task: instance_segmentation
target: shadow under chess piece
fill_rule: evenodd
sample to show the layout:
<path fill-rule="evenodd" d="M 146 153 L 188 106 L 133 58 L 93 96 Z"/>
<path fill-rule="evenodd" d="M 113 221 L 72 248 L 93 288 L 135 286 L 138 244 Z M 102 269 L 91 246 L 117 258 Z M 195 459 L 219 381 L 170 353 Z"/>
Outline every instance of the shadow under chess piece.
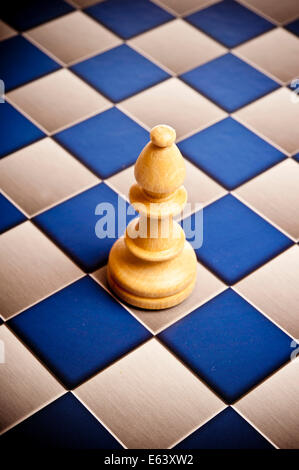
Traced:
<path fill-rule="evenodd" d="M 153 128 L 150 134 L 151 140 L 143 149 L 135 165 L 135 176 L 137 183 L 130 188 L 130 202 L 140 216 L 131 221 L 127 228 L 125 235 L 114 243 L 109 256 L 107 275 L 108 282 L 112 290 L 125 302 L 144 309 L 163 309 L 177 305 L 189 296 L 194 286 L 196 278 L 196 258 L 193 248 L 185 239 L 184 231 L 178 223 L 173 220 L 173 216 L 179 214 L 183 209 L 187 200 L 187 192 L 182 185 L 185 177 L 185 166 L 183 157 L 175 144 L 176 133 L 174 129 L 165 125 L 160 125 Z"/>

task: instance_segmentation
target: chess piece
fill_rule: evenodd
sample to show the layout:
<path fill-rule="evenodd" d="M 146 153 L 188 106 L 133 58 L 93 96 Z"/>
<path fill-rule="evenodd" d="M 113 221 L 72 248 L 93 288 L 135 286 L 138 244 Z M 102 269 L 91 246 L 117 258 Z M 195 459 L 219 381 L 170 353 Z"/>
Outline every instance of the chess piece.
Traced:
<path fill-rule="evenodd" d="M 109 256 L 107 275 L 109 285 L 116 295 L 129 304 L 145 309 L 162 309 L 171 307 L 180 303 L 190 294 L 194 286 L 196 277 L 196 258 L 193 248 L 185 239 L 184 231 L 178 223 L 173 220 L 173 216 L 181 212 L 187 200 L 187 192 L 182 185 L 185 177 L 185 166 L 183 158 L 175 142 L 176 135 L 174 129 L 165 125 L 160 125 L 153 128 L 150 133 L 151 141 L 144 147 L 135 164 L 135 176 L 137 183 L 130 188 L 129 198 L 132 205 L 139 214 L 139 218 L 132 220 L 128 226 L 125 235 L 114 243 Z"/>

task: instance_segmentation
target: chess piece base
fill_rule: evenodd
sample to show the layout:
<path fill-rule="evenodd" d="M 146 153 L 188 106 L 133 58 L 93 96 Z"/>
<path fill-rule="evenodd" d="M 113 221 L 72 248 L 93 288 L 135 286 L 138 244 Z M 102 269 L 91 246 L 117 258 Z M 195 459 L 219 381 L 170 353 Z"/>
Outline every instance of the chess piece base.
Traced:
<path fill-rule="evenodd" d="M 179 255 L 166 261 L 156 262 L 146 261 L 138 258 L 131 253 L 127 247 L 123 238 L 115 242 L 111 250 L 109 258 L 107 276 L 110 287 L 115 293 L 119 297 L 124 301 L 139 308 L 158 310 L 172 307 L 180 303 L 189 296 L 194 286 L 196 278 L 196 257 L 193 249 L 189 243 L 185 242 L 184 248 Z"/>

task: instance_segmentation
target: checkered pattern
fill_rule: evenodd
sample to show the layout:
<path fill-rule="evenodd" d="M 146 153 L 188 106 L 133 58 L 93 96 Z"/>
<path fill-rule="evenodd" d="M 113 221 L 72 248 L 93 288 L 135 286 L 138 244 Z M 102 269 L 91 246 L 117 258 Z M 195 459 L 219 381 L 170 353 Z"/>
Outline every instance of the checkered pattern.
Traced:
<path fill-rule="evenodd" d="M 0 144 L 0 315 L 0 344 L 5 353 L 0 369 L 0 439 L 15 446 L 86 448 L 299 448 L 298 360 L 289 360 L 296 355 L 299 332 L 299 170 L 298 97 L 292 90 L 291 81 L 299 78 L 299 1 L 270 2 L 266 0 L 70 0 L 28 1 L 14 14 L 4 8 L 0 25 L 1 77 L 6 83 L 5 103 L 0 104 L 2 129 Z M 165 122 L 176 128 L 179 146 L 186 159 L 188 200 L 204 204 L 204 242 L 198 253 L 198 278 L 193 294 L 179 306 L 159 312 L 142 311 L 121 303 L 109 291 L 106 280 L 106 261 L 113 241 L 95 237 L 96 207 L 101 201 L 116 204 L 118 194 L 128 205 L 127 192 L 134 179 L 132 164 L 147 141 L 150 127 Z M 191 222 L 196 212 L 185 215 Z"/>

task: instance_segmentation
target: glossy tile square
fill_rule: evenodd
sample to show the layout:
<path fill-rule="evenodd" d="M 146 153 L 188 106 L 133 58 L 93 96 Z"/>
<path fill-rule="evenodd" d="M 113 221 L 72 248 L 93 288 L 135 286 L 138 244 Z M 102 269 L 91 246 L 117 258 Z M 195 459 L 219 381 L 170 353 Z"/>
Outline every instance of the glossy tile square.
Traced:
<path fill-rule="evenodd" d="M 204 223 L 203 243 L 201 247 L 195 249 L 198 259 L 205 265 L 214 272 L 230 286 L 293 244 L 291 240 L 230 194 L 228 194 L 205 208 L 203 213 Z"/>
<path fill-rule="evenodd" d="M 106 111 L 84 121 L 55 135 L 55 139 L 71 152 L 84 164 L 91 168 L 98 175 L 103 178 L 108 178 L 113 174 L 122 170 L 126 167 L 134 163 L 142 149 L 149 139 L 148 133 L 133 120 L 114 107 Z"/>
<path fill-rule="evenodd" d="M 40 448 L 84 450 L 89 449 L 122 449 L 122 447 L 114 438 L 71 393 L 66 393 L 61 397 L 54 401 L 14 428 L 1 437 L 2 444 L 9 448 L 16 446 L 20 449 L 32 449 Z"/>
<path fill-rule="evenodd" d="M 0 304 L 1 316 L 5 319 L 9 318 L 32 305 L 79 278 L 84 274 L 47 238 L 30 222 L 28 221 L 4 233 L 0 237 Z"/>
<path fill-rule="evenodd" d="M 76 11 L 28 31 L 27 36 L 38 45 L 48 51 L 65 65 L 69 65 L 73 63 L 91 56 L 116 46 L 121 43 L 120 39 L 101 25 L 80 11 Z"/>
<path fill-rule="evenodd" d="M 299 77 L 299 65 L 298 61 L 299 51 L 299 39 L 282 28 L 277 28 L 264 35 L 234 49 L 234 53 L 238 55 L 243 60 L 267 74 L 282 84 L 287 84 L 293 79 Z"/>
<path fill-rule="evenodd" d="M 288 364 L 250 393 L 241 399 L 235 406 L 236 410 L 240 413 L 271 441 L 277 447 L 283 449 L 298 449 L 299 445 L 299 436 L 298 432 L 299 426 L 299 409 L 298 380 L 299 360 L 297 359 Z"/>
<path fill-rule="evenodd" d="M 180 142 L 179 147 L 183 154 L 226 188 L 230 190 L 236 187 L 284 159 L 286 157 L 280 151 L 273 147 L 233 119 L 229 117 Z"/>
<path fill-rule="evenodd" d="M 285 0 L 282 2 L 274 2 L 271 0 L 241 0 L 242 3 L 255 10 L 259 14 L 263 15 L 278 24 L 285 23 L 292 20 L 299 16 L 299 5 L 297 0 Z"/>
<path fill-rule="evenodd" d="M 268 31 L 274 26 L 271 23 L 262 17 L 257 15 L 253 12 L 234 0 L 226 0 L 194 13 L 185 18 L 192 24 L 217 40 L 221 43 L 230 48 Z"/>
<path fill-rule="evenodd" d="M 27 119 L 12 106 L 6 102 L 1 104 L 0 109 L 1 133 L 0 146 L 0 158 L 33 142 L 44 137 L 44 133 L 30 121 Z"/>
<path fill-rule="evenodd" d="M 226 286 L 218 279 L 199 263 L 198 262 L 197 271 L 197 279 L 196 284 L 192 293 L 184 302 L 175 307 L 158 311 L 154 311 L 144 310 L 127 305 L 126 308 L 144 325 L 154 334 L 157 334 L 161 331 L 189 313 L 196 308 L 224 290 Z M 110 291 L 107 281 L 106 266 L 92 273 L 92 277 L 106 289 Z"/>
<path fill-rule="evenodd" d="M 217 2 L 221 0 L 184 0 L 183 2 L 180 0 L 158 0 L 154 3 L 159 3 L 162 7 L 164 6 L 168 8 L 173 11 L 174 14 L 180 15 L 184 15 L 193 11 L 201 9 L 211 4 L 217 3 Z"/>
<path fill-rule="evenodd" d="M 27 30 L 47 21 L 65 14 L 73 10 L 73 7 L 68 3 L 62 0 L 44 0 L 41 2 L 38 0 L 26 0 L 26 2 L 21 2 L 13 0 L 2 5 L 1 12 L 2 19 L 5 21 L 17 30 L 22 31 Z"/>
<path fill-rule="evenodd" d="M 13 318 L 9 323 L 11 327 L 22 339 L 43 361 L 56 376 L 69 388 L 73 388 L 129 351 L 150 337 L 150 333 L 119 304 L 115 302 L 109 294 L 90 278 L 86 276 L 31 308 Z"/>
<path fill-rule="evenodd" d="M 0 340 L 5 344 L 5 363 L 1 364 L 0 422 L 0 434 L 15 425 L 37 411 L 42 407 L 64 393 L 64 389 L 55 379 L 32 354 L 14 335 L 4 324 L 0 328 Z"/>
<path fill-rule="evenodd" d="M 119 206 L 121 215 L 121 219 L 118 219 L 118 195 L 103 182 L 39 215 L 33 220 L 66 252 L 86 271 L 93 271 L 107 262 L 110 249 L 118 236 L 118 232 L 123 234 L 127 224 L 135 215 L 128 215 L 126 218 L 126 204 L 123 200 L 123 207 Z M 113 210 L 112 216 L 113 224 L 103 228 L 103 233 L 101 233 L 102 224 L 107 224 L 107 219 L 104 212 L 108 210 Z M 98 228 L 100 233 L 97 236 Z"/>
<path fill-rule="evenodd" d="M 126 448 L 168 448 L 173 446 L 186 435 L 208 420 L 224 408 L 225 404 L 154 338 L 75 390 L 75 394 L 87 407 L 120 441 Z"/>
<path fill-rule="evenodd" d="M 25 215 L 21 212 L 5 197 L 0 193 L 0 212 L 1 216 L 0 225 L 0 233 L 1 233 L 11 228 L 20 223 L 25 221 L 26 219 Z"/>
<path fill-rule="evenodd" d="M 181 19 L 177 19 L 138 36 L 129 42 L 130 45 L 166 67 L 172 72 L 176 74 L 183 73 L 215 58 L 227 52 L 228 50 L 186 22 Z"/>
<path fill-rule="evenodd" d="M 228 403 L 232 403 L 267 376 L 277 369 L 289 359 L 291 338 L 283 332 L 231 289 L 228 289 L 159 334 L 159 338 L 199 375 Z M 215 352 L 215 343 L 216 345 L 221 354 Z"/>
<path fill-rule="evenodd" d="M 123 102 L 118 107 L 140 121 L 149 129 L 159 122 L 165 122 L 176 129 L 177 138 L 180 139 L 212 124 L 225 117 L 226 113 L 208 100 L 196 92 L 176 78 L 172 78 Z M 159 106 L 155 105 L 159 102 Z"/>
<path fill-rule="evenodd" d="M 299 106 L 293 92 L 285 88 L 281 88 L 269 95 L 264 97 L 257 101 L 236 112 L 233 116 L 235 118 L 251 130 L 277 147 L 290 156 L 299 151 L 299 136 L 296 125 L 293 124 L 299 120 Z"/>
<path fill-rule="evenodd" d="M 182 75 L 181 78 L 187 83 L 228 112 L 232 112 L 266 94 L 278 88 L 278 84 L 268 77 L 247 64 L 232 54 L 226 54 Z"/>
<path fill-rule="evenodd" d="M 291 159 L 288 159 L 237 189 L 235 193 L 240 199 L 284 232 L 295 241 L 299 241 L 299 222 L 298 218 L 299 210 L 299 165 Z"/>
<path fill-rule="evenodd" d="M 73 71 L 114 102 L 120 101 L 162 81 L 169 77 L 167 73 L 131 48 L 124 44 L 122 45 L 79 63 L 72 67 Z"/>
<path fill-rule="evenodd" d="M 86 9 L 86 12 L 118 35 L 124 39 L 127 39 L 166 22 L 173 18 L 169 13 L 151 1 L 145 0 L 126 0 L 126 3 L 121 0 L 106 0 L 108 1 L 98 3 Z"/>
<path fill-rule="evenodd" d="M 267 316 L 272 321 L 294 338 L 299 338 L 299 293 L 298 288 L 299 266 L 299 245 L 295 245 L 250 275 L 234 286 L 235 290 Z"/>
<path fill-rule="evenodd" d="M 16 31 L 4 22 L 1 19 L 0 21 L 0 40 L 3 41 L 1 40 L 7 39 L 15 35 L 16 35 Z"/>
<path fill-rule="evenodd" d="M 59 145 L 50 138 L 46 138 L 8 156 L 7 158 L 0 160 L 0 189 L 25 212 L 31 217 L 44 210 L 98 183 L 99 179 L 75 159 Z"/>
<path fill-rule="evenodd" d="M 46 132 L 53 133 L 58 131 L 85 118 L 104 110 L 110 107 L 110 102 L 105 98 L 94 90 L 68 70 L 63 69 L 58 71 L 8 93 L 8 97 L 10 101 L 30 117 L 33 121 L 38 123 Z"/>
<path fill-rule="evenodd" d="M 177 445 L 175 449 L 248 449 L 273 449 L 273 446 L 230 406 L 225 409 Z"/>
<path fill-rule="evenodd" d="M 10 90 L 40 77 L 56 70 L 61 67 L 57 63 L 39 49 L 32 44 L 23 37 L 18 35 L 0 42 L 0 53 L 1 57 L 0 72 L 1 78 L 5 84 L 5 91 L 11 91 Z"/>

